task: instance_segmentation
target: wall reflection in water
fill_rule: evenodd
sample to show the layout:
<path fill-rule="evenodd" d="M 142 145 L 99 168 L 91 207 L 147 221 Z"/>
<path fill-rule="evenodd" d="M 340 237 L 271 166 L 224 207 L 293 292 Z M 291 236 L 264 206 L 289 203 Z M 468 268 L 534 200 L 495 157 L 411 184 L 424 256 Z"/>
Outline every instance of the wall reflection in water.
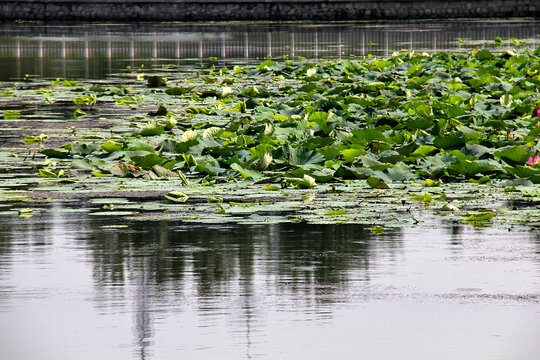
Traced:
<path fill-rule="evenodd" d="M 158 23 L 136 24 L 103 24 L 45 25 L 28 23 L 18 24 L 0 24 L 0 80 L 21 78 L 27 74 L 49 77 L 74 78 L 101 78 L 130 66 L 151 66 L 174 63 L 179 64 L 185 61 L 204 63 L 214 61 L 227 62 L 240 60 L 244 62 L 270 57 L 336 58 L 354 56 L 378 55 L 387 56 L 396 50 L 405 49 L 434 52 L 442 50 L 454 50 L 473 48 L 497 37 L 505 39 L 514 38 L 529 40 L 531 47 L 537 47 L 539 43 L 540 22 L 532 20 L 508 21 L 476 21 L 375 22 L 315 24 L 306 23 L 284 24 L 260 23 L 190 24 Z"/>
<path fill-rule="evenodd" d="M 144 352 L 152 338 L 152 324 L 156 305 L 165 306 L 172 300 L 169 295 L 174 294 L 176 301 L 197 302 L 193 306 L 201 316 L 203 326 L 219 326 L 212 321 L 218 312 L 232 312 L 236 323 L 235 332 L 244 333 L 247 347 L 251 339 L 251 332 L 255 330 L 262 315 L 261 300 L 281 294 L 287 307 L 292 301 L 297 311 L 324 314 L 329 312 L 334 302 L 343 300 L 351 270 L 368 281 L 370 263 L 376 260 L 378 247 L 384 248 L 383 252 L 393 254 L 400 246 L 399 234 L 392 234 L 378 239 L 379 245 L 373 244 L 367 230 L 360 226 L 338 226 L 274 225 L 250 227 L 182 226 L 169 223 L 158 223 L 149 228 L 147 224 L 132 224 L 131 230 L 126 232 L 98 231 L 94 233 L 89 244 L 92 252 L 95 279 L 103 286 L 104 296 L 116 287 L 132 286 L 135 293 L 136 329 L 139 348 Z"/>

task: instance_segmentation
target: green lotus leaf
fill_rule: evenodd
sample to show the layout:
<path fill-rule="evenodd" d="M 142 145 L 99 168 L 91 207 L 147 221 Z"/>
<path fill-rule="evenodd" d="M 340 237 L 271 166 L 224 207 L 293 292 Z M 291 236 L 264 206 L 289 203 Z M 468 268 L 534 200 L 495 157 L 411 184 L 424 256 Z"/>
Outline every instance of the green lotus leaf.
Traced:
<path fill-rule="evenodd" d="M 231 169 L 235 170 L 245 179 L 251 178 L 255 180 L 259 179 L 264 175 L 258 171 L 254 170 L 244 169 L 241 165 L 237 163 L 233 163 L 231 166 Z"/>
<path fill-rule="evenodd" d="M 187 88 L 179 87 L 173 87 L 165 90 L 165 93 L 169 95 L 175 96 L 179 96 L 184 95 L 187 93 L 191 92 L 194 87 L 185 87 Z"/>
<path fill-rule="evenodd" d="M 111 140 L 106 141 L 106 142 L 99 146 L 101 149 L 109 153 L 115 152 L 116 151 L 120 151 L 124 146 L 124 144 L 123 143 L 119 143 Z"/>
<path fill-rule="evenodd" d="M 490 60 L 494 58 L 496 56 L 488 50 L 487 49 L 483 49 L 475 53 L 475 58 L 480 61 Z"/>
<path fill-rule="evenodd" d="M 286 180 L 294 184 L 294 187 L 301 189 L 307 189 L 312 188 L 317 186 L 316 181 L 314 178 L 306 174 L 301 178 L 287 178 Z"/>
<path fill-rule="evenodd" d="M 494 171 L 498 169 L 494 166 L 485 162 L 470 160 L 458 160 L 457 163 L 448 166 L 448 170 L 455 172 L 458 174 L 468 176 L 473 176 L 480 173 L 484 173 Z"/>
<path fill-rule="evenodd" d="M 89 115 L 87 113 L 80 109 L 76 109 L 73 113 L 73 117 L 76 119 L 80 118 L 84 116 Z"/>
<path fill-rule="evenodd" d="M 144 168 L 150 168 L 156 165 L 157 165 L 163 164 L 166 160 L 166 159 L 155 154 L 147 154 L 149 155 L 141 156 L 135 156 L 131 157 L 131 161 L 137 166 Z"/>
<path fill-rule="evenodd" d="M 378 178 L 374 177 L 368 177 L 366 181 L 368 185 L 372 188 L 377 189 L 389 189 L 389 186 L 382 180 Z"/>
<path fill-rule="evenodd" d="M 39 169 L 39 173 L 41 177 L 48 178 L 56 178 L 60 177 L 64 175 L 64 171 L 62 170 L 55 172 L 45 169 L 41 168 L 43 169 Z"/>
<path fill-rule="evenodd" d="M 167 78 L 159 76 L 151 76 L 147 77 L 147 86 L 152 88 L 159 87 L 167 86 Z"/>
<path fill-rule="evenodd" d="M 388 168 L 386 171 L 388 175 L 389 178 L 393 181 L 397 181 L 399 182 L 418 178 L 419 176 L 411 171 L 410 167 L 408 166 L 404 163 L 398 163 L 396 166 Z"/>
<path fill-rule="evenodd" d="M 493 212 L 487 211 L 485 212 L 475 213 L 463 214 L 462 216 L 466 217 L 464 220 L 468 222 L 488 221 L 492 219 L 496 214 Z"/>
<path fill-rule="evenodd" d="M 74 159 L 71 164 L 72 168 L 83 170 L 88 170 L 92 171 L 97 170 L 108 173 L 113 164 L 111 161 L 109 161 L 93 157 L 88 157 L 83 159 Z"/>
<path fill-rule="evenodd" d="M 40 153 L 45 155 L 50 158 L 53 158 L 64 159 L 68 158 L 70 154 L 69 151 L 66 151 L 58 149 L 44 149 L 39 151 Z"/>
<path fill-rule="evenodd" d="M 4 119 L 7 120 L 11 120 L 18 119 L 21 117 L 21 113 L 19 111 L 13 110 L 3 110 L 4 114 Z"/>
<path fill-rule="evenodd" d="M 380 226 L 373 226 L 370 231 L 374 234 L 376 234 L 376 235 L 384 233 L 384 227 Z"/>
<path fill-rule="evenodd" d="M 110 170 L 110 173 L 117 176 L 124 177 L 130 176 L 137 177 L 142 175 L 142 169 L 139 167 L 131 164 L 125 163 L 119 163 L 110 167 L 109 172 Z"/>
<path fill-rule="evenodd" d="M 185 203 L 189 198 L 189 196 L 184 193 L 180 191 L 171 191 L 164 195 L 165 199 L 172 203 Z"/>
<path fill-rule="evenodd" d="M 415 157 L 425 157 L 439 151 L 437 147 L 429 145 L 423 145 L 411 152 L 410 156 Z"/>
<path fill-rule="evenodd" d="M 530 153 L 521 146 L 510 146 L 512 147 L 507 147 L 501 150 L 494 152 L 494 156 L 502 159 L 509 160 L 515 163 L 525 165 L 530 155 Z"/>
<path fill-rule="evenodd" d="M 143 136 L 153 136 L 160 135 L 164 133 L 164 126 L 161 125 L 155 121 L 149 121 L 143 128 L 140 133 Z"/>
<path fill-rule="evenodd" d="M 314 112 L 316 113 L 312 113 L 309 117 L 309 122 L 307 126 L 310 126 L 310 124 L 314 124 L 318 125 L 321 130 L 327 135 L 328 135 L 332 132 L 333 128 L 331 124 L 329 123 L 332 116 L 331 112 L 330 114 L 325 112 Z"/>
<path fill-rule="evenodd" d="M 358 156 L 366 154 L 366 150 L 359 148 L 352 148 L 348 149 L 344 149 L 341 153 L 342 158 L 345 163 L 352 163 Z"/>
<path fill-rule="evenodd" d="M 313 151 L 307 149 L 302 147 L 295 148 L 288 144 L 286 144 L 276 151 L 274 153 L 274 159 L 278 159 L 289 164 L 289 165 L 307 168 L 320 168 L 322 163 L 326 160 L 324 156 L 320 153 Z"/>
<path fill-rule="evenodd" d="M 437 71 L 433 73 L 434 80 L 435 79 L 436 79 L 440 81 L 448 81 L 453 79 L 451 75 L 446 72 L 442 71 Z"/>
<path fill-rule="evenodd" d="M 453 149 L 457 148 L 465 144 L 465 137 L 461 134 L 451 134 L 453 135 L 440 136 L 436 136 L 433 142 L 434 145 L 442 149 L 447 149 L 445 150 Z"/>
<path fill-rule="evenodd" d="M 156 174 L 157 177 L 162 178 L 178 178 L 181 176 L 176 172 L 172 171 L 162 166 L 156 164 L 152 166 L 152 172 Z"/>
<path fill-rule="evenodd" d="M 345 210 L 331 210 L 324 213 L 325 216 L 336 216 L 349 214 L 349 211 Z"/>

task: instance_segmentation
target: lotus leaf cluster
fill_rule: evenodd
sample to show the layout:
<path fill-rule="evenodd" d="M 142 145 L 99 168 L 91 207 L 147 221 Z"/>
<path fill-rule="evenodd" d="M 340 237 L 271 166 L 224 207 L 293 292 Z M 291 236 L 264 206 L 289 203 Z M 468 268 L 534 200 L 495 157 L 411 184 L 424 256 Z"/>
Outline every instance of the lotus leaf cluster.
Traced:
<path fill-rule="evenodd" d="M 187 184 L 193 182 L 206 184 L 243 180 L 279 184 L 283 187 L 311 188 L 320 183 L 342 181 L 348 179 L 369 179 L 368 184 L 383 189 L 387 183 L 426 179 L 445 182 L 468 181 L 487 182 L 494 179 L 526 179 L 533 183 L 540 183 L 540 168 L 534 160 L 539 152 L 538 137 L 540 133 L 540 51 L 505 51 L 498 53 L 483 49 L 464 53 L 442 53 L 432 54 L 401 51 L 386 59 L 364 58 L 318 62 L 266 60 L 255 66 L 227 68 L 209 67 L 190 77 L 174 68 L 151 75 L 139 70 L 134 86 L 95 84 L 77 89 L 71 100 L 77 105 L 85 104 L 84 110 L 76 111 L 74 118 L 84 117 L 102 102 L 121 108 L 129 108 L 131 117 L 124 115 L 132 127 L 121 132 L 112 130 L 110 136 L 88 136 L 58 148 L 42 149 L 46 156 L 67 159 L 71 169 L 88 170 L 96 176 L 146 177 L 152 179 L 179 177 Z"/>

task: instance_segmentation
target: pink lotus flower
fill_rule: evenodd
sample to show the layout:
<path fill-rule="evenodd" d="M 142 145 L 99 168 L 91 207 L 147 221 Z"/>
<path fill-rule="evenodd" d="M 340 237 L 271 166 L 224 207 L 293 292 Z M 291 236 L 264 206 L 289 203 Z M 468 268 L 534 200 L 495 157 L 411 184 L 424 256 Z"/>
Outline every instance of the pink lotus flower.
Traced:
<path fill-rule="evenodd" d="M 527 165 L 532 166 L 536 165 L 536 164 L 540 163 L 540 157 L 537 153 L 534 158 L 534 159 L 531 157 L 528 158 Z"/>
<path fill-rule="evenodd" d="M 539 108 L 535 110 L 534 109 L 534 113 L 536 116 L 540 116 L 540 108 Z"/>

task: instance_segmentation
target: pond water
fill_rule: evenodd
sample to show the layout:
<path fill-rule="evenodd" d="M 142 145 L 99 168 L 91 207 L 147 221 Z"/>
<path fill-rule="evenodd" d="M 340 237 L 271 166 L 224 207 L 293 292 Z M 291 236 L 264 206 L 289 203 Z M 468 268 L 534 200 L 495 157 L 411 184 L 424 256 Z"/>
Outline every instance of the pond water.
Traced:
<path fill-rule="evenodd" d="M 437 222 L 412 228 L 388 229 L 378 236 L 362 225 L 259 224 L 255 225 L 196 225 L 173 221 L 134 221 L 82 211 L 86 203 L 44 201 L 30 218 L 6 210 L 27 205 L 23 203 L 0 203 L 0 359 L 250 359 L 476 359 L 538 359 L 540 349 L 540 230 L 476 229 L 463 223 Z M 373 54 L 385 55 L 404 47 L 425 51 L 473 47 L 496 37 L 525 39 L 537 48 L 540 21 L 519 21 L 305 24 L 189 24 L 102 24 L 48 25 L 29 23 L 0 25 L 0 79 L 21 79 L 26 73 L 46 77 L 102 79 L 129 66 L 191 63 L 195 65 L 214 61 L 243 63 L 270 56 L 338 57 Z"/>
<path fill-rule="evenodd" d="M 388 56 L 394 51 L 406 48 L 432 52 L 473 48 L 499 37 L 506 39 L 516 38 L 526 40 L 534 47 L 540 46 L 540 23 L 536 20 L 454 20 L 448 21 L 330 23 L 323 24 L 311 23 L 215 23 L 211 24 L 197 23 L 81 24 L 0 23 L 0 80 L 19 79 L 27 75 L 39 75 L 43 77 L 78 79 L 83 78 L 101 78 L 130 66 L 190 63 L 203 63 L 211 61 L 243 62 L 266 58 L 286 56 L 290 58 L 303 57 L 316 59 L 374 55 Z"/>
<path fill-rule="evenodd" d="M 119 222 L 68 212 L 56 204 L 50 212 L 28 218 L 5 216 L 0 219 L 0 358 L 5 359 L 169 359 L 182 357 L 193 359 L 248 359 L 252 358 L 319 359 L 335 358 L 406 359 L 536 359 L 540 349 L 540 237 L 538 232 L 521 233 L 481 230 L 444 224 L 432 229 L 402 229 L 374 236 L 366 227 L 350 225 L 326 226 L 291 224 L 250 226 L 187 226 L 177 222 Z"/>

